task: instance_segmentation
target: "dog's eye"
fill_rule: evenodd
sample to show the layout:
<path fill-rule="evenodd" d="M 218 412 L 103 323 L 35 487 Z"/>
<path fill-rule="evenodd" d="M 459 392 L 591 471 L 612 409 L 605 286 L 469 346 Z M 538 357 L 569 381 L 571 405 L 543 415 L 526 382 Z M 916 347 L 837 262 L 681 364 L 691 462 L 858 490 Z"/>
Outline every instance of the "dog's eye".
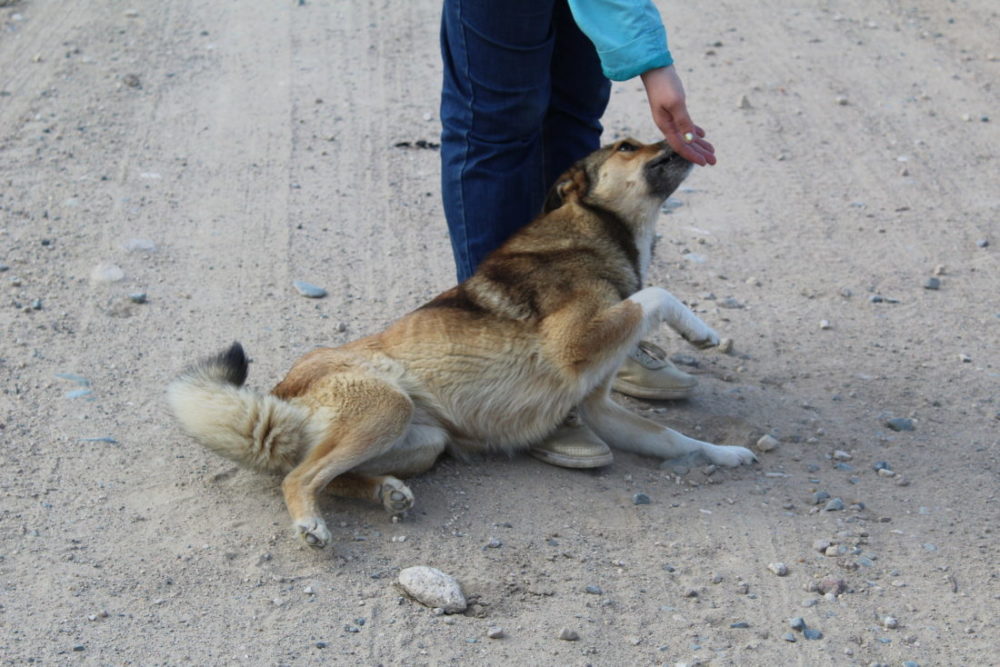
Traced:
<path fill-rule="evenodd" d="M 617 150 L 620 152 L 633 152 L 639 149 L 637 146 L 631 143 L 626 141 L 627 142 L 622 142 L 619 146 Z"/>

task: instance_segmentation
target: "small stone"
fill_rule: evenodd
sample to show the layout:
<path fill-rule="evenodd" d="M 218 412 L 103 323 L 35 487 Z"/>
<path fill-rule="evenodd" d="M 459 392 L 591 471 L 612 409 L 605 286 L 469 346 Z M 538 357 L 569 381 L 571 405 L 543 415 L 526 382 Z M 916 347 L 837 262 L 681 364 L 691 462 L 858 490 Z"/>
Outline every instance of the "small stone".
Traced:
<path fill-rule="evenodd" d="M 505 635 L 503 628 L 497 626 L 493 626 L 488 628 L 486 634 L 489 639 L 502 639 Z"/>
<path fill-rule="evenodd" d="M 835 450 L 832 455 L 833 459 L 840 461 L 848 461 L 853 458 L 851 454 L 845 451 L 841 450 Z"/>
<path fill-rule="evenodd" d="M 138 292 L 136 293 L 132 293 L 128 295 L 129 300 L 134 303 L 139 304 L 145 304 L 149 301 L 146 292 Z"/>
<path fill-rule="evenodd" d="M 792 633 L 788 632 L 783 635 L 783 638 L 786 642 L 795 643 L 797 640 L 796 636 Z"/>
<path fill-rule="evenodd" d="M 891 466 L 888 462 L 884 461 L 879 461 L 873 464 L 873 470 L 877 471 L 885 469 L 886 470 L 892 470 Z"/>
<path fill-rule="evenodd" d="M 107 263 L 99 263 L 91 272 L 90 277 L 94 282 L 105 283 L 118 282 L 124 279 L 125 275 L 123 270 L 115 264 Z"/>
<path fill-rule="evenodd" d="M 831 497 L 829 493 L 825 491 L 818 491 L 813 493 L 811 497 L 811 501 L 813 505 L 817 505 Z"/>
<path fill-rule="evenodd" d="M 887 616 L 882 619 L 882 624 L 884 628 L 889 629 L 893 629 L 897 628 L 899 624 L 897 619 L 892 616 Z"/>
<path fill-rule="evenodd" d="M 565 641 L 575 641 L 579 640 L 579 634 L 575 631 L 564 627 L 559 631 L 558 638 Z"/>
<path fill-rule="evenodd" d="M 123 76 L 122 79 L 122 83 L 129 87 L 138 89 L 142 87 L 140 79 L 138 75 L 129 73 Z"/>
<path fill-rule="evenodd" d="M 803 631 L 804 637 L 809 640 L 818 640 L 822 638 L 823 634 L 820 630 L 813 628 L 806 627 Z"/>
<path fill-rule="evenodd" d="M 976 241 L 976 243 L 977 247 L 981 248 L 985 248 L 989 246 L 991 242 L 987 239 L 980 239 Z"/>
<path fill-rule="evenodd" d="M 886 426 L 890 429 L 897 432 L 906 431 L 913 431 L 915 428 L 913 420 L 908 418 L 892 418 L 885 422 Z"/>
<path fill-rule="evenodd" d="M 839 511 L 843 510 L 845 505 L 841 498 L 837 497 L 830 500 L 824 507 L 824 511 L 828 512 L 835 511 Z"/>
<path fill-rule="evenodd" d="M 836 105 L 845 106 L 849 104 L 849 101 L 847 97 L 843 96 L 839 96 L 835 98 Z"/>
<path fill-rule="evenodd" d="M 731 353 L 734 347 L 733 338 L 722 338 L 718 346 L 718 350 L 723 353 L 727 354 Z"/>
<path fill-rule="evenodd" d="M 651 503 L 650 497 L 646 494 L 641 492 L 633 495 L 632 501 L 634 505 L 647 505 Z"/>
<path fill-rule="evenodd" d="M 877 474 L 881 477 L 886 478 L 894 477 L 897 474 L 893 470 L 884 468 L 878 470 Z"/>
<path fill-rule="evenodd" d="M 807 627 L 803 617 L 794 617 L 789 620 L 789 625 L 793 630 L 800 631 Z"/>
<path fill-rule="evenodd" d="M 788 573 L 788 568 L 786 564 L 782 562 L 772 562 L 767 566 L 770 571 L 777 576 L 782 577 L 786 576 Z"/>
<path fill-rule="evenodd" d="M 326 642 L 322 641 L 318 641 L 314 644 L 317 649 L 321 649 L 326 648 L 328 644 Z"/>
<path fill-rule="evenodd" d="M 824 319 L 820 321 L 819 326 L 821 330 L 827 330 L 831 329 L 832 325 L 829 321 Z"/>
<path fill-rule="evenodd" d="M 748 110 L 753 108 L 751 103 L 747 95 L 742 95 L 739 100 L 738 107 L 739 109 Z"/>
<path fill-rule="evenodd" d="M 585 589 L 586 593 L 596 595 L 602 595 L 603 591 L 601 587 L 594 585 L 588 585 Z"/>
<path fill-rule="evenodd" d="M 750 627 L 749 622 L 744 621 L 737 622 L 731 623 L 729 627 L 735 629 L 745 629 Z"/>
<path fill-rule="evenodd" d="M 303 593 L 307 595 L 312 595 L 314 594 L 314 590 L 311 586 L 307 586 L 303 588 Z"/>
<path fill-rule="evenodd" d="M 813 549 L 820 553 L 824 553 L 832 546 L 830 541 L 826 539 L 818 539 L 813 542 Z"/>
<path fill-rule="evenodd" d="M 31 310 L 42 310 L 43 306 L 43 303 L 41 299 L 34 299 L 31 304 Z"/>
<path fill-rule="evenodd" d="M 745 307 L 743 303 L 731 296 L 728 296 L 718 301 L 719 307 L 729 309 L 741 309 Z"/>
<path fill-rule="evenodd" d="M 832 557 L 836 557 L 842 555 L 840 547 L 835 545 L 831 545 L 823 552 L 825 556 Z"/>
<path fill-rule="evenodd" d="M 772 451 L 778 447 L 780 441 L 768 434 L 764 434 L 756 443 L 757 451 L 766 452 Z"/>
<path fill-rule="evenodd" d="M 157 247 L 154 241 L 146 239 L 133 238 L 122 244 L 123 249 L 129 252 L 144 252 L 148 253 L 157 251 Z"/>
<path fill-rule="evenodd" d="M 902 667 L 919 667 L 919 663 L 918 663 L 914 661 L 905 661 L 902 663 Z"/>
<path fill-rule="evenodd" d="M 300 294 L 308 298 L 322 298 L 327 295 L 327 291 L 320 287 L 304 281 L 298 280 L 293 281 L 293 285 Z"/>
<path fill-rule="evenodd" d="M 489 541 L 486 545 L 487 548 L 492 548 L 494 549 L 502 547 L 502 541 L 495 537 L 491 537 Z"/>
<path fill-rule="evenodd" d="M 941 282 L 939 278 L 934 277 L 930 277 L 924 282 L 923 287 L 928 290 L 937 290 L 940 288 Z"/>
<path fill-rule="evenodd" d="M 830 593 L 837 595 L 845 591 L 847 587 L 845 580 L 832 576 L 830 577 L 826 577 L 820 580 L 817 585 L 817 590 L 825 595 Z"/>
<path fill-rule="evenodd" d="M 683 597 L 690 598 L 694 598 L 698 597 L 699 593 L 697 589 L 688 589 L 683 593 Z"/>
<path fill-rule="evenodd" d="M 958 355 L 959 359 L 962 363 L 972 363 L 972 358 L 968 355 L 963 353 Z"/>
<path fill-rule="evenodd" d="M 403 590 L 419 602 L 429 607 L 442 609 L 446 613 L 456 613 L 464 611 L 467 607 L 467 602 L 459 584 L 454 578 L 434 568 L 425 566 L 417 566 L 400 570 L 398 581 Z"/>
<path fill-rule="evenodd" d="M 76 652 L 80 652 L 85 651 L 85 646 L 83 645 L 75 645 L 72 650 Z"/>
<path fill-rule="evenodd" d="M 740 582 L 736 587 L 736 592 L 742 595 L 747 595 L 750 589 L 749 584 L 745 582 Z"/>

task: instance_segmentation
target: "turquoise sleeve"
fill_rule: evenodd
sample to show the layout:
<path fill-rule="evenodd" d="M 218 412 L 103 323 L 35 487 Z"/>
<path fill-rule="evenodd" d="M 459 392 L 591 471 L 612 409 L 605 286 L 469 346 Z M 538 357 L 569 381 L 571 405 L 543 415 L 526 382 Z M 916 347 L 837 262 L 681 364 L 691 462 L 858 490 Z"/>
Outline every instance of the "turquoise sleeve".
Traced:
<path fill-rule="evenodd" d="M 667 35 L 658 11 L 651 0 L 568 0 L 575 21 L 583 32 L 595 45 L 605 76 L 616 81 L 628 80 L 649 70 L 674 64 L 667 45 Z"/>

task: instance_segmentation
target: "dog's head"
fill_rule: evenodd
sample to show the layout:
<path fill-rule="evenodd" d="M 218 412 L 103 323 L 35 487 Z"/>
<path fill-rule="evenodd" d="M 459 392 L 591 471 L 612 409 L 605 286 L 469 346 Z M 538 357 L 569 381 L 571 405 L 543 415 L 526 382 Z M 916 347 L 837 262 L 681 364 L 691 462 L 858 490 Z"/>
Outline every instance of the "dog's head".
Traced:
<path fill-rule="evenodd" d="M 549 192 L 542 213 L 547 213 L 573 200 L 586 204 L 595 204 L 611 210 L 628 219 L 643 217 L 656 210 L 669 195 L 674 192 L 691 170 L 693 164 L 674 152 L 664 141 L 646 145 L 632 139 L 623 139 L 600 149 L 575 164 L 557 180 Z"/>

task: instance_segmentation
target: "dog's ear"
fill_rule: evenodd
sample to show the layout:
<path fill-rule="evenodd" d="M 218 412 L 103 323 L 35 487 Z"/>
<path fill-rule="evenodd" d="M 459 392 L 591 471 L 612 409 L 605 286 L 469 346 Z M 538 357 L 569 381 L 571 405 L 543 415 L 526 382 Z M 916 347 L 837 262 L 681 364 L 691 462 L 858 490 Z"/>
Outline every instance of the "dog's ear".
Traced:
<path fill-rule="evenodd" d="M 547 214 L 561 206 L 571 199 L 584 197 L 589 189 L 590 180 L 583 166 L 578 164 L 573 166 L 559 178 L 549 191 L 543 206 L 542 214 Z"/>

